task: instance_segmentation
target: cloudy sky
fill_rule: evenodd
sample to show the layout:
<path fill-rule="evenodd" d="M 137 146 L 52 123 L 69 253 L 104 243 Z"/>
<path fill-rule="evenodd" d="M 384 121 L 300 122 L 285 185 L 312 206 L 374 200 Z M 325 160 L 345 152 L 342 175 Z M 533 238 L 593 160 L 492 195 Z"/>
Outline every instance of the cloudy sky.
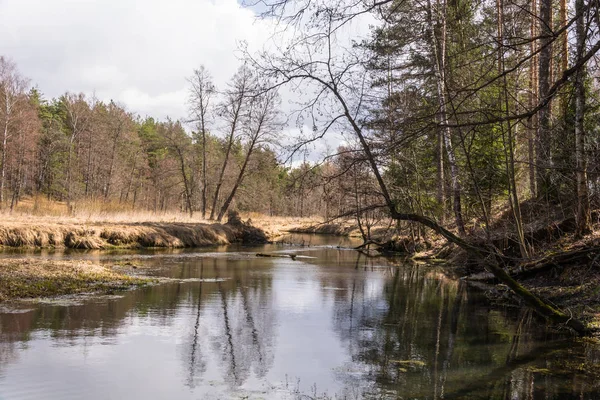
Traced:
<path fill-rule="evenodd" d="M 7 56 L 16 62 L 21 73 L 37 85 L 47 98 L 58 96 L 66 91 L 95 93 L 100 100 L 116 100 L 143 116 L 182 118 L 186 116 L 187 78 L 198 65 L 204 64 L 212 74 L 217 85 L 222 87 L 237 69 L 236 50 L 240 41 L 247 41 L 251 47 L 258 48 L 270 34 L 266 22 L 256 20 L 252 10 L 242 8 L 235 0 L 0 0 L 0 55 Z"/>

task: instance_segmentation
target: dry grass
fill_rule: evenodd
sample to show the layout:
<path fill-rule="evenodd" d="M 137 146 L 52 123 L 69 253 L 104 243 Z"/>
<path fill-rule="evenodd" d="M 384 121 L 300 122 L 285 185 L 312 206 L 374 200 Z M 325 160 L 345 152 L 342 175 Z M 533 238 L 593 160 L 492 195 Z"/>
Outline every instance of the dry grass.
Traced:
<path fill-rule="evenodd" d="M 250 227 L 218 224 L 182 223 L 139 223 L 127 224 L 105 223 L 65 223 L 41 221 L 3 221 L 0 225 L 0 245 L 11 247 L 34 247 L 45 248 L 50 247 L 84 249 L 105 249 L 117 247 L 126 248 L 151 247 L 166 247 L 171 248 L 198 247 L 210 245 L 223 245 L 235 242 L 257 242 L 267 238 L 261 238 L 260 232 Z"/>
<path fill-rule="evenodd" d="M 307 226 L 300 227 L 292 229 L 292 232 L 297 233 L 322 234 L 332 235 L 339 236 L 348 236 L 352 234 L 358 228 L 354 225 L 342 224 L 331 223 L 329 224 L 319 224 Z"/>
<path fill-rule="evenodd" d="M 242 219 L 262 230 L 266 233 L 268 237 L 273 238 L 283 235 L 289 232 L 295 232 L 295 230 L 299 228 L 313 226 L 322 223 L 322 217 L 290 217 L 268 216 L 257 213 L 247 213 L 242 215 Z"/>
<path fill-rule="evenodd" d="M 0 261 L 0 302 L 17 298 L 44 297 L 89 292 L 97 292 L 108 293 L 150 283 L 149 279 L 141 277 L 133 277 L 119 273 L 100 265 L 87 261 L 65 261 L 30 259 L 5 259 Z"/>
<path fill-rule="evenodd" d="M 70 215 L 65 203 L 49 201 L 42 196 L 22 200 L 12 213 L 6 211 L 0 212 L 0 246 L 21 247 L 63 247 L 85 249 L 103 249 L 115 247 L 197 247 L 211 245 L 221 245 L 242 241 L 261 241 L 260 234 L 245 225 L 214 224 L 213 221 L 203 220 L 198 213 L 192 218 L 187 214 L 178 212 L 158 213 L 147 211 L 131 211 L 130 207 L 118 203 L 92 202 L 78 202 Z M 294 228 L 301 226 L 314 225 L 320 221 L 316 218 L 270 217 L 255 213 L 241 215 L 243 221 L 247 221 L 264 232 L 268 238 L 275 238 Z"/>

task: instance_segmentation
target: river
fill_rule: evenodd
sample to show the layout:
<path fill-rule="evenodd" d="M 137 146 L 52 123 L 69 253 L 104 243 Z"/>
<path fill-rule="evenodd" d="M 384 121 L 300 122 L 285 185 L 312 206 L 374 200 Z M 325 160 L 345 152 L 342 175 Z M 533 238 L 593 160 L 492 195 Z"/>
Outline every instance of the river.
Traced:
<path fill-rule="evenodd" d="M 305 246 L 270 245 L 249 247 L 234 246 L 185 251 L 101 252 L 6 252 L 3 257 L 87 258 L 103 263 L 136 262 L 146 274 L 174 279 L 170 282 L 107 296 L 94 296 L 0 305 L 0 400 L 49 399 L 446 399 L 600 399 L 600 348 L 595 342 L 575 339 L 547 327 L 529 312 L 512 308 L 491 307 L 482 293 L 449 276 L 440 267 L 400 259 L 374 258 L 343 248 L 351 244 L 347 239 L 307 235 L 292 238 Z M 256 252 L 297 254 L 297 258 L 259 258 Z"/>

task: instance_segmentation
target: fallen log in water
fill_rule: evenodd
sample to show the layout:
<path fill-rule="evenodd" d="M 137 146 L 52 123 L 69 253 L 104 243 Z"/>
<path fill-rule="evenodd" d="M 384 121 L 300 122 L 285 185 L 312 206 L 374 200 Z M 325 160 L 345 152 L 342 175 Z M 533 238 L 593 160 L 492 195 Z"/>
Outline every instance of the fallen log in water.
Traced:
<path fill-rule="evenodd" d="M 277 258 L 291 258 L 292 260 L 296 260 L 296 254 L 281 254 L 283 253 L 277 254 L 257 253 L 256 256 L 258 257 Z"/>

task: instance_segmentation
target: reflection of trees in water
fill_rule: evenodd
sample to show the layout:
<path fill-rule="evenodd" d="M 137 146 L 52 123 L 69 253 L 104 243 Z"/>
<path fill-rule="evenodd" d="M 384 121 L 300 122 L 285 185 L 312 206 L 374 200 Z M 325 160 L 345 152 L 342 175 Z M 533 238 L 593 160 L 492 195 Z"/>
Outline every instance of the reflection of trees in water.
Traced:
<path fill-rule="evenodd" d="M 194 322 L 193 332 L 189 346 L 190 347 L 183 352 L 189 354 L 188 374 L 186 382 L 186 385 L 191 388 L 195 388 L 199 379 L 206 369 L 206 362 L 204 359 L 200 343 L 200 328 L 201 316 L 202 294 L 202 280 L 198 286 L 198 294 L 195 323 Z M 200 274 L 199 278 L 203 280 L 204 265 L 200 264 Z"/>
<path fill-rule="evenodd" d="M 272 265 L 261 260 L 233 261 L 222 258 L 199 258 L 180 261 L 170 266 L 170 275 L 175 278 L 184 279 L 195 278 L 199 281 L 169 283 L 139 289 L 108 300 L 95 300 L 72 306 L 36 305 L 33 310 L 25 313 L 0 314 L 0 365 L 6 365 L 16 360 L 19 350 L 15 348 L 30 340 L 33 332 L 40 330 L 49 330 L 54 340 L 85 347 L 85 338 L 98 337 L 106 344 L 108 339 L 118 342 L 120 333 L 130 324 L 136 324 L 137 320 L 150 319 L 152 326 L 172 327 L 182 343 L 178 349 L 184 368 L 183 383 L 192 388 L 198 385 L 207 369 L 221 369 L 224 373 L 224 379 L 234 385 L 240 385 L 253 373 L 258 377 L 264 377 L 273 363 L 273 336 L 275 332 L 275 320 L 271 292 L 272 277 L 270 273 L 261 273 L 263 269 L 270 269 Z M 209 365 L 215 359 L 220 365 Z"/>
<path fill-rule="evenodd" d="M 357 255 L 355 274 L 347 274 L 345 280 L 337 276 L 336 287 L 346 289 L 337 291 L 334 312 L 334 328 L 352 355 L 352 363 L 339 370 L 336 376 L 350 388 L 354 387 L 358 376 L 364 382 L 374 382 L 373 387 L 365 387 L 362 391 L 380 394 L 390 391 L 403 398 L 508 398 L 523 399 L 543 397 L 550 398 L 565 398 L 565 393 L 584 393 L 583 399 L 597 393 L 599 384 L 594 384 L 595 374 L 579 373 L 576 368 L 560 368 L 557 364 L 558 360 L 576 357 L 582 365 L 593 366 L 599 355 L 586 354 L 584 347 L 564 349 L 564 343 L 554 341 L 543 343 L 550 337 L 536 326 L 539 322 L 526 313 L 511 317 L 483 306 L 479 295 L 468 290 L 465 284 L 448 279 L 429 266 L 408 263 L 399 267 L 391 267 L 382 271 L 387 275 L 381 296 L 375 296 L 369 291 L 370 277 L 360 272 L 371 269 L 372 260 Z M 577 388 L 568 386 L 571 379 L 578 384 Z M 321 285 L 328 286 L 333 284 L 328 280 Z"/>
<path fill-rule="evenodd" d="M 226 368 L 227 380 L 233 386 L 239 386 L 249 377 L 252 370 L 258 378 L 264 377 L 272 365 L 274 356 L 272 349 L 273 345 L 275 325 L 275 317 L 270 289 L 271 283 L 270 275 L 263 274 L 253 275 L 241 272 L 250 268 L 235 268 L 232 272 L 233 289 L 228 292 L 225 286 L 226 282 L 218 282 L 218 288 L 222 314 L 221 318 L 222 322 L 221 331 L 213 339 L 216 346 L 220 349 L 223 362 Z M 220 273 L 217 266 L 217 278 Z"/>
<path fill-rule="evenodd" d="M 361 397 L 363 392 L 371 391 L 384 397 L 439 398 L 568 398 L 574 393 L 582 393 L 581 398 L 595 398 L 600 380 L 596 379 L 593 366 L 600 363 L 597 346 L 573 342 L 565 349 L 555 342 L 542 344 L 544 330 L 534 325 L 540 323 L 527 314 L 507 318 L 505 313 L 482 307 L 478 296 L 459 283 L 447 279 L 430 266 L 411 264 L 395 265 L 391 262 L 368 258 L 353 251 L 322 250 L 314 263 L 326 260 L 327 268 L 317 275 L 328 306 L 333 303 L 333 326 L 352 358 L 351 362 L 335 371 L 346 387 L 339 397 L 352 399 Z M 183 279 L 202 278 L 206 281 L 165 284 L 125 293 L 123 297 L 110 300 L 94 301 L 73 307 L 36 306 L 34 311 L 20 314 L 0 314 L 0 368 L 15 361 L 20 347 L 34 336 L 32 332 L 42 329 L 49 331 L 54 339 L 79 344 L 93 337 L 110 338 L 116 343 L 123 329 L 146 318 L 152 326 L 172 327 L 181 344 L 178 348 L 182 369 L 181 381 L 192 388 L 198 386 L 207 372 L 219 370 L 233 387 L 241 385 L 252 376 L 264 377 L 272 366 L 275 329 L 276 324 L 271 291 L 272 283 L 271 260 L 232 261 L 222 258 L 189 258 L 170 265 L 170 276 Z"/>

